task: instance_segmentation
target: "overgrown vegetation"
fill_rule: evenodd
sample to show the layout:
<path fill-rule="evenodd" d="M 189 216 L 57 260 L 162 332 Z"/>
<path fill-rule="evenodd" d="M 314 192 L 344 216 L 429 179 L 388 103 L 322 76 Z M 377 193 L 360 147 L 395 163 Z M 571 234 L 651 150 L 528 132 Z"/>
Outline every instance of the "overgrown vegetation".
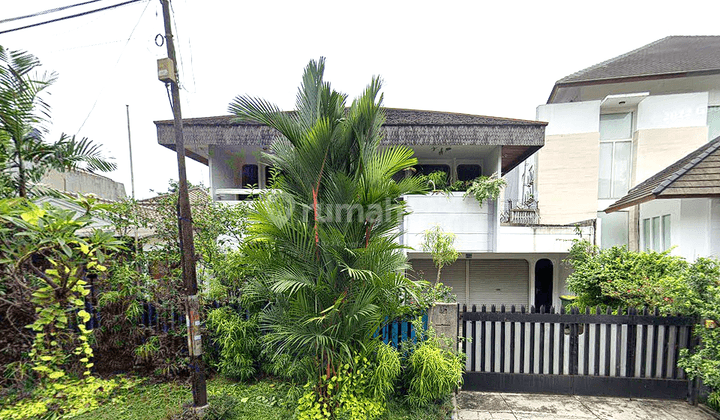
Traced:
<path fill-rule="evenodd" d="M 684 368 L 690 378 L 698 377 L 713 390 L 708 399 L 708 404 L 720 409 L 720 329 L 720 263 L 717 259 L 699 258 L 692 264 L 680 257 L 670 255 L 670 251 L 658 252 L 630 252 L 624 246 L 601 250 L 586 241 L 575 241 L 567 260 L 575 270 L 568 278 L 568 288 L 579 296 L 572 304 L 582 308 L 596 306 L 616 308 L 623 306 L 658 308 L 661 314 L 679 314 L 698 317 L 700 323 L 693 329 L 701 344 L 691 353 L 686 349 L 681 350 L 678 366 Z"/>
<path fill-rule="evenodd" d="M 443 171 L 435 171 L 428 174 L 418 174 L 413 177 L 423 184 L 428 186 L 433 192 L 439 192 L 448 193 L 456 191 L 465 191 L 464 197 L 472 196 L 482 208 L 486 200 L 496 200 L 501 191 L 507 184 L 505 180 L 495 174 L 490 176 L 480 176 L 472 180 L 466 181 L 458 180 L 450 183 L 449 178 L 447 173 Z"/>

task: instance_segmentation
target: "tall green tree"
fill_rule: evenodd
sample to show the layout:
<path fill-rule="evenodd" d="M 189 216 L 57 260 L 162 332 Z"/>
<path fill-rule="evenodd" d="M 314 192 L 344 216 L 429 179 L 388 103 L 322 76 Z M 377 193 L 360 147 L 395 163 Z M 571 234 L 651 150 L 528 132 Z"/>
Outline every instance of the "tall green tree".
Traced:
<path fill-rule="evenodd" d="M 51 144 L 43 140 L 48 131 L 45 125 L 50 120 L 50 108 L 43 98 L 42 93 L 57 80 L 57 73 L 39 74 L 40 61 L 33 55 L 24 51 L 13 51 L 0 46 L 0 193 L 4 196 L 15 195 L 26 197 L 32 193 L 32 186 L 36 183 L 51 169 L 63 171 L 78 169 L 107 172 L 116 169 L 115 163 L 103 157 L 99 146 L 87 138 L 77 139 L 73 136 L 62 134 L 59 140 Z"/>
<path fill-rule="evenodd" d="M 313 359 L 315 368 L 308 375 L 317 379 L 326 374 L 328 379 L 342 363 L 352 363 L 353 356 L 368 346 L 379 326 L 400 312 L 404 297 L 412 297 L 417 285 L 402 274 L 408 265 L 399 241 L 401 219 L 406 213 L 406 208 L 399 196 L 424 191 L 425 186 L 412 177 L 395 182 L 392 175 L 416 164 L 412 150 L 404 146 L 380 148 L 384 118 L 380 78 L 374 78 L 362 95 L 346 109 L 346 96 L 334 90 L 323 80 L 324 62 L 322 58 L 307 65 L 297 97 L 296 112 L 284 112 L 263 99 L 238 96 L 229 106 L 230 111 L 241 119 L 263 123 L 275 129 L 278 135 L 263 159 L 278 170 L 273 191 L 257 201 L 251 213 L 246 254 L 257 267 L 257 280 L 245 291 L 246 297 L 267 302 L 259 319 L 266 343 L 276 356 Z"/>

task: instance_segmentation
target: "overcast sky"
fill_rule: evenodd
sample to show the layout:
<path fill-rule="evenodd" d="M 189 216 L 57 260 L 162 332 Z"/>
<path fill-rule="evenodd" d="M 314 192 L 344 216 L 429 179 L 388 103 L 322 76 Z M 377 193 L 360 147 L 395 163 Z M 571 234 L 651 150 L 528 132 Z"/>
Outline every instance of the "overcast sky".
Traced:
<path fill-rule="evenodd" d="M 326 80 L 352 98 L 359 94 L 374 74 L 384 78 L 385 106 L 534 119 L 536 106 L 545 103 L 556 79 L 669 35 L 718 35 L 718 2 L 686 2 L 665 8 L 661 2 L 613 2 L 591 3 L 584 2 L 392 1 L 261 1 L 173 0 L 181 85 L 182 111 L 185 118 L 227 114 L 228 103 L 237 95 L 248 94 L 268 99 L 284 109 L 292 109 L 304 66 L 311 59 L 326 56 Z M 129 196 L 131 190 L 125 104 L 130 105 L 136 191 L 138 198 L 153 196 L 151 190 L 166 191 L 169 178 L 177 179 L 175 153 L 157 144 L 154 120 L 173 119 L 164 85 L 157 80 L 156 60 L 166 56 L 166 49 L 155 45 L 156 34 L 164 33 L 160 0 L 148 0 L 103 12 L 0 35 L 0 46 L 29 51 L 41 59 L 45 70 L 58 72 L 60 80 L 50 89 L 52 112 L 51 141 L 62 132 L 88 137 L 104 145 L 107 154 L 115 158 L 119 168 L 108 176 L 125 184 Z M 81 2 L 77 0 L 49 0 L 17 1 L 3 0 L 1 20 Z M 123 0 L 106 0 L 83 7 L 33 18 L 0 24 L 2 30 L 117 3 Z M 206 166 L 189 160 L 188 177 L 191 182 L 209 184 Z"/>

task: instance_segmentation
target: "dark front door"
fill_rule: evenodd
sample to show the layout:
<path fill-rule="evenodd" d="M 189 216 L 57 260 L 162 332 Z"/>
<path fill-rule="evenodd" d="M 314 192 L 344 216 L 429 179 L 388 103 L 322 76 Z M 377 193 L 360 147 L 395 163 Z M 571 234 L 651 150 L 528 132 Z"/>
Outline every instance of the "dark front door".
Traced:
<path fill-rule="evenodd" d="M 549 310 L 552 305 L 553 283 L 553 263 L 548 259 L 542 259 L 537 262 L 535 268 L 535 307 L 539 308 L 544 305 L 546 311 Z"/>

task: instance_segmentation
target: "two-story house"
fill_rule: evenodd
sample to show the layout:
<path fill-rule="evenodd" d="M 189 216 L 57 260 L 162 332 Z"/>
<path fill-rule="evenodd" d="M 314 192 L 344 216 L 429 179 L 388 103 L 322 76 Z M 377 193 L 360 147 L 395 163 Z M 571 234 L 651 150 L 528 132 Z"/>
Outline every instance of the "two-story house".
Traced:
<path fill-rule="evenodd" d="M 672 253 L 691 259 L 701 256 L 720 256 L 720 194 L 715 147 L 708 142 L 720 135 L 720 36 L 671 36 L 564 77 L 555 83 L 547 103 L 537 108 L 537 119 L 548 122 L 544 147 L 529 160 L 536 170 L 534 186 L 541 209 L 541 223 L 565 224 L 592 219 L 596 221 L 601 246 L 626 245 L 633 250 L 664 250 L 675 246 Z M 516 170 L 508 175 L 509 181 L 519 184 L 523 174 Z"/>
<path fill-rule="evenodd" d="M 421 252 L 423 233 L 438 223 L 445 231 L 456 234 L 456 247 L 460 254 L 458 261 L 443 269 L 442 282 L 452 287 L 461 304 L 559 305 L 559 284 L 567 275 L 567 268 L 561 264 L 572 239 L 577 237 L 578 229 L 574 226 L 512 226 L 501 222 L 501 200 L 489 200 L 481 205 L 472 197 L 463 198 L 463 191 L 404 197 L 412 213 L 403 220 L 401 243 L 408 246 L 408 257 L 416 275 L 433 281 L 436 271 L 429 254 Z M 425 174 L 440 170 L 447 174 L 450 182 L 471 180 L 481 175 L 506 174 L 540 149 L 544 143 L 546 123 L 541 122 L 453 113 L 387 108 L 383 145 L 406 145 L 412 148 L 419 162 L 415 172 Z M 242 203 L 253 190 L 268 187 L 272 169 L 259 159 L 259 153 L 266 150 L 277 134 L 269 127 L 255 123 L 237 121 L 231 116 L 184 119 L 184 138 L 187 156 L 209 166 L 211 195 L 213 199 L 229 203 Z M 173 121 L 157 121 L 156 125 L 159 144 L 174 150 Z M 580 227 L 580 233 L 592 237 L 592 227 Z"/>

